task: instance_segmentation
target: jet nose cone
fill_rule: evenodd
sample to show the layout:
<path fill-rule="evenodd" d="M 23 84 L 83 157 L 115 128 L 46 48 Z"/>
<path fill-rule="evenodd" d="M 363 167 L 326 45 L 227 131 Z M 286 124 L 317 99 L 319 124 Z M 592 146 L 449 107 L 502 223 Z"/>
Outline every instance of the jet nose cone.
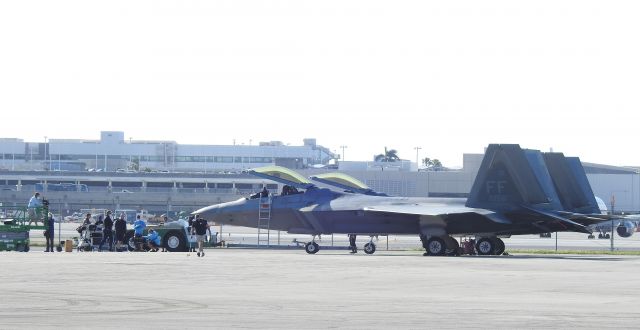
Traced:
<path fill-rule="evenodd" d="M 240 199 L 235 201 L 217 204 L 205 207 L 198 210 L 192 213 L 194 215 L 199 215 L 205 219 L 211 221 L 218 223 L 224 223 L 232 221 L 237 213 L 242 210 L 246 202 L 246 199 Z"/>
<path fill-rule="evenodd" d="M 199 215 L 206 219 L 209 219 L 220 213 L 220 209 L 219 205 L 211 205 L 192 212 L 192 215 Z"/>

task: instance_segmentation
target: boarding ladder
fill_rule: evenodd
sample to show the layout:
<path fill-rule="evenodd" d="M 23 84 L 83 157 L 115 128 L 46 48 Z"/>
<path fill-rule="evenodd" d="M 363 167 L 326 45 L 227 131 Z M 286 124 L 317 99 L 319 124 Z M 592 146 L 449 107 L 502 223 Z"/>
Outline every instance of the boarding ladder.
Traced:
<path fill-rule="evenodd" d="M 267 195 L 269 196 L 260 197 L 259 202 L 259 209 L 257 229 L 258 229 L 257 242 L 257 247 L 264 246 L 270 246 L 270 228 L 271 210 L 271 206 L 272 202 L 271 195 Z"/>

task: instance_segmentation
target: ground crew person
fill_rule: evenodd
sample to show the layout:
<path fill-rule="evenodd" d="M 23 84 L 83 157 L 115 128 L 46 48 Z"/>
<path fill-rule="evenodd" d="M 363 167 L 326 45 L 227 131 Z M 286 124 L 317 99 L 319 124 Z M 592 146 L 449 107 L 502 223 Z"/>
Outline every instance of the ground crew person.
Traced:
<path fill-rule="evenodd" d="M 205 254 L 203 249 L 205 237 L 207 230 L 210 230 L 208 222 L 204 219 L 198 216 L 193 223 L 192 230 L 192 235 L 195 234 L 196 236 L 196 240 L 198 245 L 198 249 L 197 256 L 200 257 L 204 257 Z"/>
<path fill-rule="evenodd" d="M 152 252 L 157 252 L 161 244 L 160 236 L 158 234 L 154 229 L 150 229 L 147 236 L 143 237 L 147 240 L 149 247 L 150 247 Z"/>
<path fill-rule="evenodd" d="M 54 223 L 55 221 L 52 213 L 48 213 L 48 218 L 46 222 L 47 228 L 44 233 L 44 235 L 46 239 L 46 248 L 45 252 L 54 252 L 54 243 L 53 243 L 55 235 L 54 234 Z"/>
<path fill-rule="evenodd" d="M 103 237 L 100 243 L 99 247 L 99 251 L 102 251 L 102 247 L 105 242 L 109 242 L 109 251 L 113 251 L 113 233 L 112 229 L 113 225 L 113 222 L 111 218 L 111 213 L 110 209 L 107 213 L 107 214 L 103 223 L 104 226 L 103 231 Z"/>
<path fill-rule="evenodd" d="M 38 225 L 39 211 L 40 213 L 39 209 L 43 206 L 42 202 L 39 198 L 40 195 L 37 191 L 30 199 L 27 206 L 29 218 L 29 222 L 28 225 L 30 226 L 34 220 L 36 226 Z M 43 224 L 44 226 L 44 222 L 43 220 Z"/>
<path fill-rule="evenodd" d="M 119 251 L 122 247 L 126 233 L 127 229 L 127 226 L 124 213 L 121 213 L 119 218 L 115 221 L 114 225 L 116 242 L 116 250 L 118 250 Z"/>
<path fill-rule="evenodd" d="M 349 234 L 349 241 L 351 252 L 349 253 L 357 253 L 356 239 L 356 235 L 354 234 Z"/>
<path fill-rule="evenodd" d="M 134 223 L 134 239 L 136 246 L 136 251 L 142 251 L 142 246 L 144 242 L 143 235 L 144 230 L 146 227 L 146 221 L 142 220 L 140 215 L 137 215 L 137 219 Z"/>
<path fill-rule="evenodd" d="M 90 225 L 91 223 L 91 213 L 87 213 L 83 222 L 83 225 Z"/>

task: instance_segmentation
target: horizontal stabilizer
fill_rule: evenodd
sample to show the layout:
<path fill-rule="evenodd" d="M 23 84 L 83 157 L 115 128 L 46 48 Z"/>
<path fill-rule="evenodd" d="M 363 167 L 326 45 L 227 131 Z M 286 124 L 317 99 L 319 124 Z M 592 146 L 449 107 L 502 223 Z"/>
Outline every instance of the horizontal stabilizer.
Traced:
<path fill-rule="evenodd" d="M 555 214 L 554 213 L 528 207 L 525 206 L 524 208 L 531 212 L 541 215 L 548 218 L 553 221 L 556 221 L 566 227 L 566 230 L 590 234 L 593 232 L 588 228 L 581 224 Z"/>

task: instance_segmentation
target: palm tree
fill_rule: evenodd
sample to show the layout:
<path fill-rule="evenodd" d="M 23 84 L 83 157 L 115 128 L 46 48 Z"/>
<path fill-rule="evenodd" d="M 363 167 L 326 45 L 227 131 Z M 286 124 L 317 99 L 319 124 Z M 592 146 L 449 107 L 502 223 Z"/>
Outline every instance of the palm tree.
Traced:
<path fill-rule="evenodd" d="M 437 159 L 432 159 L 427 157 L 422 160 L 422 162 L 425 167 L 426 168 L 430 170 L 436 170 L 434 171 L 442 170 L 443 166 L 441 162 Z"/>
<path fill-rule="evenodd" d="M 397 154 L 397 150 L 393 149 L 387 150 L 387 147 L 385 147 L 385 150 L 384 154 L 379 154 L 375 156 L 374 157 L 374 161 L 377 162 L 393 162 L 401 160 Z"/>

